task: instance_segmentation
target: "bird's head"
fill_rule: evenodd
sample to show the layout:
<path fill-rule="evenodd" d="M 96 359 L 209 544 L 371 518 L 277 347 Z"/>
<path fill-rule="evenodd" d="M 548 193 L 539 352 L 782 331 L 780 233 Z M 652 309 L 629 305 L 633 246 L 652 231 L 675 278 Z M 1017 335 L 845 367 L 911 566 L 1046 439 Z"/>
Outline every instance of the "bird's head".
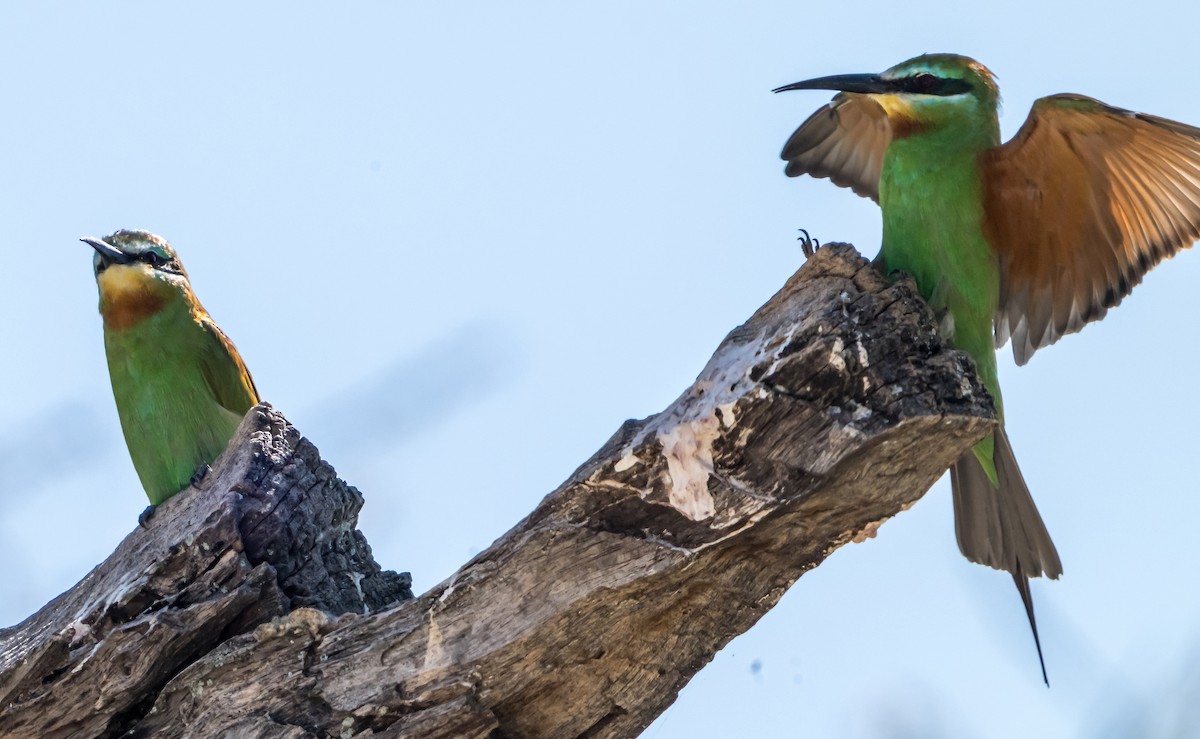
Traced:
<path fill-rule="evenodd" d="M 976 125 L 981 115 L 993 121 L 999 101 L 999 93 L 993 74 L 979 62 L 964 56 L 952 54 L 925 54 L 898 64 L 878 74 L 852 74 L 823 77 L 786 85 L 773 91 L 825 89 L 869 96 L 886 111 L 895 138 L 941 129 L 959 124 Z"/>
<path fill-rule="evenodd" d="M 94 238 L 80 239 L 96 250 L 92 261 L 100 295 L 100 309 L 107 327 L 126 328 L 159 311 L 170 302 L 181 297 L 191 299 L 191 290 L 187 275 L 175 251 L 166 240 L 149 232 L 134 230 L 120 230 L 102 239 Z"/>

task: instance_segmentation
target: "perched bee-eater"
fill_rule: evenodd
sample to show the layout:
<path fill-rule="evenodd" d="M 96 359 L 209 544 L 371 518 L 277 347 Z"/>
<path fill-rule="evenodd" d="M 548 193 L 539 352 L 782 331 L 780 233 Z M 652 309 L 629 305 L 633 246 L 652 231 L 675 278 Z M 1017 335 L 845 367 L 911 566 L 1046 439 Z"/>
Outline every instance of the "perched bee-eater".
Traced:
<path fill-rule="evenodd" d="M 258 402 L 258 392 L 237 350 L 197 300 L 178 256 L 166 240 L 145 231 L 121 230 L 103 239 L 81 239 L 95 249 L 94 263 L 108 364 L 116 405 L 131 458 L 152 506 L 146 513 L 199 478 L 229 442 L 246 411 Z"/>
<path fill-rule="evenodd" d="M 950 469 L 958 545 L 968 560 L 1011 572 L 1022 598 L 1042 660 L 1027 577 L 1059 577 L 1062 564 L 1019 470 L 1004 429 L 994 350 L 1011 339 L 1015 362 L 1024 365 L 1035 351 L 1099 318 L 1120 302 L 1154 265 L 1194 242 L 1200 233 L 1200 129 L 1158 117 L 1127 111 L 1081 95 L 1061 94 L 1038 99 L 1023 127 L 1009 143 L 999 144 L 998 88 L 990 71 L 972 58 L 932 53 L 903 62 L 881 73 L 829 76 L 783 86 L 774 91 L 818 89 L 841 91 L 793 132 L 782 152 L 787 175 L 825 177 L 879 203 L 882 211 L 882 248 L 875 262 L 884 273 L 908 272 L 938 316 L 947 341 L 971 356 L 1000 416 L 1001 427 L 963 456 Z"/>

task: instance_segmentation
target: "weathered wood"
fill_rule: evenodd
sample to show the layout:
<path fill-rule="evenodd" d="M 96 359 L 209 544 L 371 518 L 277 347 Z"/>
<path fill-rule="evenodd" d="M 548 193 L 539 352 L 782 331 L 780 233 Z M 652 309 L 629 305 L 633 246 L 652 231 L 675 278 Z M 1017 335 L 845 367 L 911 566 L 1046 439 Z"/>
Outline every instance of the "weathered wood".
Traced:
<path fill-rule="evenodd" d="M 16 627 L 0 630 L 0 736 L 59 737 L 115 735 L 144 715 L 167 680 L 224 640 L 301 606 L 315 606 L 333 613 L 368 612 L 411 596 L 409 575 L 381 571 L 362 536 L 354 528 L 363 497 L 339 479 L 310 443 L 269 406 L 258 406 L 243 420 L 235 439 L 197 489 L 191 487 L 160 506 L 145 529 L 136 528 L 105 561 L 72 588 Z"/>
<path fill-rule="evenodd" d="M 692 387 L 660 414 L 627 424 L 525 519 L 443 583 L 420 597 L 375 610 L 397 592 L 355 608 L 345 582 L 361 560 L 324 556 L 308 568 L 296 567 L 308 541 L 321 541 L 319 531 L 292 539 L 270 504 L 241 507 L 220 502 L 222 486 L 248 495 L 241 467 L 257 465 L 253 478 L 296 486 L 262 450 L 295 443 L 295 433 L 266 408 L 250 417 L 203 492 L 170 503 L 142 540 L 183 519 L 198 532 L 183 548 L 154 544 L 175 578 L 127 597 L 122 579 L 144 578 L 146 566 L 119 554 L 26 623 L 0 634 L 0 733 L 36 730 L 40 736 L 129 732 L 133 736 L 627 737 L 635 735 L 673 701 L 678 691 L 725 643 L 754 624 L 798 577 L 844 543 L 872 535 L 877 524 L 915 502 L 957 455 L 993 428 L 995 414 L 966 357 L 941 345 L 931 316 L 906 283 L 889 285 L 847 245 L 822 248 L 754 317 L 727 337 Z M 126 640 L 150 642 L 173 659 L 167 669 L 121 651 Z M 302 590 L 276 575 L 332 566 L 339 571 Z M 254 532 L 270 530 L 275 543 L 258 549 L 230 544 L 249 521 Z M 291 520 L 323 520 L 304 513 L 321 495 L 294 504 Z M 51 694 L 74 712 L 49 718 Z M 352 513 L 336 539 L 354 545 Z M 83 639 L 69 627 L 90 613 Z M 241 632 L 297 604 L 308 606 Z M 396 582 L 375 570 L 363 582 Z M 102 717 L 78 713 L 86 703 Z M 203 535 L 217 521 L 221 535 Z"/>

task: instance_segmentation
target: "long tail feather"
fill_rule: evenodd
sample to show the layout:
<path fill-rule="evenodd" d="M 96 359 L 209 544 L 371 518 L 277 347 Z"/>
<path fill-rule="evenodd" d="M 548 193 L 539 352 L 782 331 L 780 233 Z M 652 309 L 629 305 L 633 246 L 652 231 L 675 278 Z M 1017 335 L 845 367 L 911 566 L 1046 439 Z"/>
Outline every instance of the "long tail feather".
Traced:
<path fill-rule="evenodd" d="M 1048 677 L 1039 637 L 1028 578 L 1024 577 L 1020 572 L 1014 572 L 1012 576 L 1025 608 L 1033 636 L 1045 685 L 1049 687 Z"/>
<path fill-rule="evenodd" d="M 1061 561 L 1018 467 L 1006 434 L 1002 428 L 995 433 L 995 459 L 999 487 L 993 486 L 975 455 L 969 451 L 957 460 L 951 470 L 957 539 L 961 552 L 971 561 L 1013 573 L 1021 572 L 1027 577 L 1047 576 L 1053 580 L 1062 574 Z"/>
<path fill-rule="evenodd" d="M 1047 576 L 1053 580 L 1062 574 L 1061 561 L 1020 471 L 1005 431 L 1001 428 L 995 434 L 994 456 L 999 486 L 993 486 L 974 452 L 968 452 L 958 459 L 951 470 L 957 541 L 961 551 L 969 560 L 1011 573 L 1023 601 L 1033 634 L 1044 678 L 1048 684 L 1028 581 L 1029 577 Z"/>

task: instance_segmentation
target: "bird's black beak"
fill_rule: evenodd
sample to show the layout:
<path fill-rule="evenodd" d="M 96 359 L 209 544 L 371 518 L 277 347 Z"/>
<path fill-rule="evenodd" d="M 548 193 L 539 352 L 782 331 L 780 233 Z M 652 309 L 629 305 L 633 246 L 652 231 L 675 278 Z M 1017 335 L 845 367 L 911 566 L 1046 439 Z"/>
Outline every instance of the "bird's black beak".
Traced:
<path fill-rule="evenodd" d="M 886 80 L 875 74 L 846 74 L 822 77 L 794 83 L 774 89 L 774 93 L 796 90 L 835 90 L 845 92 L 869 94 L 880 94 L 892 92 L 896 90 L 893 82 Z"/>
<path fill-rule="evenodd" d="M 132 261 L 131 257 L 108 243 L 101 239 L 90 237 L 86 237 L 79 239 L 83 242 L 94 248 L 101 257 L 104 262 L 111 264 L 126 264 Z"/>

